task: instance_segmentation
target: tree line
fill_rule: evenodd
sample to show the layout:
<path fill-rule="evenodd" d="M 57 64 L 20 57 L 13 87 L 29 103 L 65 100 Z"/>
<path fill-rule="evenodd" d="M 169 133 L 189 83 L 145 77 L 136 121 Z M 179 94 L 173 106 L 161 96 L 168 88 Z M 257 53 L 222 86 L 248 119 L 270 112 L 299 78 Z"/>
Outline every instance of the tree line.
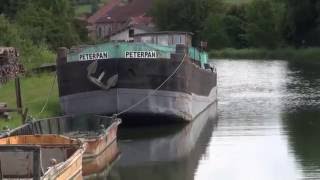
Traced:
<path fill-rule="evenodd" d="M 218 49 L 230 47 L 237 48 L 267 48 L 272 49 L 290 46 L 297 47 L 320 46 L 320 1 L 314 0 L 253 0 L 246 3 L 226 3 L 222 0 L 156 0 L 151 13 L 158 27 L 162 30 L 177 30 L 190 31 L 195 33 L 195 43 L 198 44 L 200 40 L 207 40 L 210 48 Z"/>
<path fill-rule="evenodd" d="M 24 1 L 16 0 L 0 0 L 0 46 L 12 46 L 17 47 L 20 51 L 24 62 L 28 64 L 45 62 L 49 59 L 54 59 L 54 55 L 53 51 L 55 51 L 57 47 L 64 46 L 68 47 L 87 40 L 87 33 L 84 24 L 75 18 L 73 1 L 69 0 L 52 0 L 48 1 L 38 0 L 22 0 Z"/>
<path fill-rule="evenodd" d="M 200 40 L 207 40 L 210 49 L 218 49 L 230 47 L 239 48 L 251 48 L 249 47 L 275 49 L 289 46 L 296 47 L 320 46 L 320 1 L 316 0 L 252 0 L 247 3 L 239 3 L 233 4 L 227 3 L 223 0 L 154 0 L 154 5 L 149 14 L 153 16 L 156 24 L 160 30 L 174 30 L 189 31 L 195 33 L 195 45 L 198 45 Z M 0 0 L 0 46 L 13 46 L 19 49 L 22 55 L 25 64 L 41 64 L 49 60 L 53 60 L 55 56 L 53 52 L 55 51 L 57 47 L 64 46 L 69 47 L 76 44 L 88 42 L 88 34 L 84 23 L 76 18 L 74 9 L 76 0 L 52 0 L 48 1 L 40 0 Z M 89 2 L 100 2 L 100 0 L 92 0 Z"/>

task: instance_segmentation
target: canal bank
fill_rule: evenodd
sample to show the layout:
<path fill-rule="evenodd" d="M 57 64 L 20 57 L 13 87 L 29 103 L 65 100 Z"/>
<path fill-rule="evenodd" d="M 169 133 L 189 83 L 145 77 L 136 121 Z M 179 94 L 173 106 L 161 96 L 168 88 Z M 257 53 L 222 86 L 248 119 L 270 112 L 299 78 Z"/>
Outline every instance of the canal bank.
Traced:
<path fill-rule="evenodd" d="M 292 48 L 269 49 L 265 49 L 251 48 L 244 49 L 224 48 L 226 49 L 216 50 L 210 50 L 208 55 L 212 58 L 227 59 L 241 59 L 264 60 L 271 60 L 275 59 L 280 60 L 284 60 L 296 62 L 307 63 L 315 63 L 319 64 L 320 62 L 320 48 L 298 48 L 300 49 Z"/>

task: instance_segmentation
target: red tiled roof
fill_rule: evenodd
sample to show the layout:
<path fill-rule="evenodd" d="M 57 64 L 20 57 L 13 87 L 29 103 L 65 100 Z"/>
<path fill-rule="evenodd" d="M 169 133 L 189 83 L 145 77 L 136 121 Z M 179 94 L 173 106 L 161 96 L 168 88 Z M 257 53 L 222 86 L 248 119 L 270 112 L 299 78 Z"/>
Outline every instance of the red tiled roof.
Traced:
<path fill-rule="evenodd" d="M 109 0 L 111 1 L 107 3 L 102 7 L 95 13 L 87 19 L 88 23 L 91 24 L 95 23 L 98 19 L 104 16 L 113 8 L 120 3 L 121 0 Z"/>
<path fill-rule="evenodd" d="M 152 7 L 152 0 L 128 0 L 128 4 L 123 4 L 119 3 L 108 11 L 106 13 L 104 16 L 99 18 L 96 22 L 97 23 L 117 22 L 124 22 L 128 20 L 129 18 L 134 17 L 144 16 Z"/>
<path fill-rule="evenodd" d="M 146 25 L 150 24 L 152 21 L 152 17 L 138 16 L 136 17 L 131 17 L 131 19 L 130 24 L 135 25 L 143 24 Z"/>

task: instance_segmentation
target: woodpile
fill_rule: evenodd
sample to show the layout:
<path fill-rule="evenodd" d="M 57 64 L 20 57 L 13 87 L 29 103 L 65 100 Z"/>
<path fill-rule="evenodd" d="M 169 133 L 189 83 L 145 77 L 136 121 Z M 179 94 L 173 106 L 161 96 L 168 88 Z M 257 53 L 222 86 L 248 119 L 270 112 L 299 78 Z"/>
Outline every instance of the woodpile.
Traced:
<path fill-rule="evenodd" d="M 24 73 L 24 69 L 22 65 L 19 61 L 19 54 L 17 50 L 15 48 L 11 47 L 0 47 L 0 85 L 5 83 L 9 80 L 15 78 L 18 74 L 23 73 Z"/>

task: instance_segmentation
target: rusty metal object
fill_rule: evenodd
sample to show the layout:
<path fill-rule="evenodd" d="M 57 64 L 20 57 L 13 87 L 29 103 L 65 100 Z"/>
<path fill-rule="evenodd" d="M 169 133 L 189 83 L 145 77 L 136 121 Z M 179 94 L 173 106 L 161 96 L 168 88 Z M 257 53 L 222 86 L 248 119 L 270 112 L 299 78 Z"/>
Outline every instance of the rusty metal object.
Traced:
<path fill-rule="evenodd" d="M 16 48 L 10 47 L 0 47 L 0 85 L 3 84 L 5 84 L 8 80 L 13 79 L 18 76 L 18 74 L 24 73 L 25 71 L 24 67 L 23 66 L 19 61 L 19 54 Z"/>
<path fill-rule="evenodd" d="M 46 179 L 82 179 L 82 157 L 85 150 L 85 145 L 80 141 L 71 139 L 63 136 L 53 135 L 23 135 L 19 136 L 14 136 L 0 139 L 0 156 L 2 176 L 7 179 L 14 178 L 12 179 L 21 178 Z M 52 162 L 53 158 L 55 161 L 54 165 Z"/>

